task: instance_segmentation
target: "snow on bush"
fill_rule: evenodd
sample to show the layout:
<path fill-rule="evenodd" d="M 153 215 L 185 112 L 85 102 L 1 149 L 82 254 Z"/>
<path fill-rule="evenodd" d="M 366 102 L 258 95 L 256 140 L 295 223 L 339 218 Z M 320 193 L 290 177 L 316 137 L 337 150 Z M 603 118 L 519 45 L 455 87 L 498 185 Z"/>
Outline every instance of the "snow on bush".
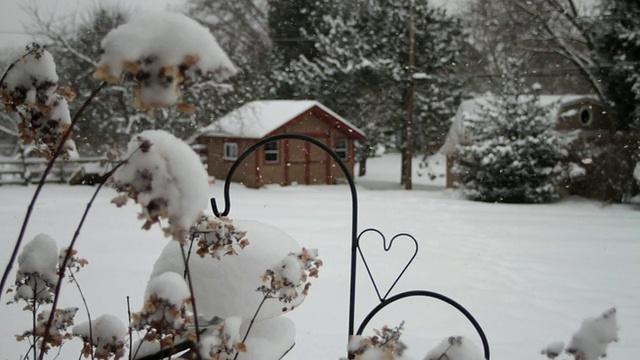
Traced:
<path fill-rule="evenodd" d="M 216 259 L 221 259 L 220 254 L 227 255 L 238 255 L 234 247 L 236 244 L 242 249 L 249 245 L 249 240 L 245 238 L 247 232 L 238 230 L 232 223 L 232 220 L 226 217 L 218 219 L 210 215 L 202 214 L 194 229 L 190 232 L 191 240 L 195 242 L 198 247 L 197 254 L 203 259 L 207 254 Z"/>
<path fill-rule="evenodd" d="M 246 346 L 241 340 L 240 331 L 243 321 L 242 317 L 229 317 L 212 331 L 208 331 L 201 339 L 200 349 L 200 353 L 203 359 L 215 359 L 222 360 L 233 359 L 239 353 L 246 352 Z"/>
<path fill-rule="evenodd" d="M 73 319 L 78 310 L 75 306 L 70 308 L 56 309 L 51 328 L 49 330 L 45 348 L 44 347 L 45 352 L 52 346 L 61 346 L 64 340 L 68 339 L 72 339 L 72 334 L 67 332 L 67 328 L 73 325 Z M 39 344 L 37 346 L 42 348 L 41 340 L 44 336 L 46 331 L 46 325 L 49 319 L 51 313 L 48 309 L 38 314 L 36 318 L 35 328 L 26 331 L 22 334 L 16 336 L 18 341 L 21 341 L 35 335 L 40 338 Z"/>
<path fill-rule="evenodd" d="M 458 146 L 459 157 L 453 171 L 460 176 L 462 191 L 469 199 L 490 202 L 523 203 L 538 203 L 552 201 L 559 197 L 559 189 L 569 175 L 564 161 L 568 154 L 569 140 L 553 130 L 554 122 L 550 109 L 540 103 L 539 94 L 524 87 L 515 80 L 507 80 L 502 95 L 488 98 L 477 113 L 470 113 L 465 116 L 465 126 L 470 136 L 465 144 Z M 579 175 L 576 168 L 572 175 Z"/>
<path fill-rule="evenodd" d="M 109 359 L 112 355 L 116 359 L 124 357 L 124 338 L 126 334 L 126 330 L 124 325 L 116 316 L 106 314 L 99 317 L 89 322 L 85 322 L 74 326 L 72 334 L 83 339 L 84 345 L 82 352 L 85 357 L 91 357 L 101 359 Z M 95 346 L 95 353 L 92 352 Z"/>
<path fill-rule="evenodd" d="M 193 320 L 188 309 L 191 299 L 189 288 L 182 276 L 172 272 L 167 272 L 151 279 L 148 284 L 145 293 L 145 300 L 142 312 L 132 313 L 132 327 L 137 331 L 147 331 L 144 340 L 149 341 L 159 340 L 163 348 L 173 346 L 176 336 L 189 335 L 188 326 Z"/>
<path fill-rule="evenodd" d="M 238 252 L 240 256 L 214 256 L 218 251 L 206 255 L 196 243 L 202 234 L 195 233 L 194 242 L 189 255 L 189 264 L 198 312 L 207 319 L 214 317 L 226 318 L 236 316 L 251 318 L 264 298 L 263 294 L 255 291 L 264 283 L 260 280 L 267 269 L 282 261 L 284 254 L 301 252 L 301 247 L 291 236 L 279 229 L 261 222 L 241 219 L 233 221 L 234 230 L 229 234 L 227 226 L 232 222 L 228 219 L 210 219 L 213 225 L 205 225 L 215 227 L 218 221 L 224 224 L 220 234 L 205 234 L 209 240 L 224 235 L 230 235 L 234 237 L 240 233 L 248 234 L 241 242 L 250 238 L 252 244 L 239 251 L 236 245 L 233 250 Z M 181 246 L 177 241 L 169 241 L 154 265 L 151 278 L 168 271 L 183 275 L 185 271 Z M 282 307 L 278 301 L 264 303 L 256 320 L 264 321 L 282 314 Z M 297 306 L 305 299 L 303 295 L 291 303 Z M 228 250 L 220 249 L 222 255 Z"/>
<path fill-rule="evenodd" d="M 574 333 L 567 347 L 566 351 L 574 356 L 578 360 L 597 360 L 601 357 L 605 357 L 607 347 L 610 343 L 618 341 L 618 327 L 617 322 L 616 309 L 613 308 L 606 311 L 598 317 L 585 319 L 582 323 L 578 331 Z"/>
<path fill-rule="evenodd" d="M 45 147 L 38 147 L 49 155 L 56 149 L 62 136 L 69 128 L 72 123 L 67 101 L 74 99 L 75 95 L 71 90 L 57 87 L 58 77 L 54 60 L 50 53 L 40 45 L 35 43 L 27 46 L 25 54 L 8 69 L 0 85 L 0 101 L 9 112 L 16 112 L 20 115 L 21 121 L 19 128 L 23 141 L 27 144 L 34 142 Z M 66 140 L 64 149 L 70 153 L 75 153 L 75 143 L 71 140 Z"/>
<path fill-rule="evenodd" d="M 385 360 L 402 359 L 402 356 L 407 347 L 400 339 L 404 325 L 403 321 L 398 327 L 392 328 L 384 326 L 380 330 L 374 329 L 375 335 L 369 337 L 361 336 L 352 336 L 348 344 L 348 354 L 358 360 Z"/>
<path fill-rule="evenodd" d="M 553 359 L 560 355 L 564 350 L 564 346 L 565 346 L 564 342 L 558 341 L 560 342 L 554 342 L 548 345 L 541 352 L 541 354 L 546 355 L 548 358 Z"/>
<path fill-rule="evenodd" d="M 428 352 L 424 359 L 425 360 L 438 360 L 442 359 L 455 360 L 484 360 L 484 356 L 481 350 L 471 341 L 461 336 L 452 336 L 445 339 L 441 342 L 433 349 Z"/>
<path fill-rule="evenodd" d="M 315 248 L 310 250 L 303 248 L 301 252 L 289 254 L 278 264 L 265 272 L 261 280 L 266 284 L 259 287 L 258 291 L 263 293 L 266 298 L 275 298 L 284 303 L 290 303 L 301 295 L 307 295 L 311 283 L 307 281 L 308 277 L 318 277 L 319 266 L 322 266 L 322 261 L 317 258 L 318 252 Z M 293 304 L 290 308 L 284 307 L 282 311 L 287 311 L 293 309 Z"/>
<path fill-rule="evenodd" d="M 78 254 L 78 250 L 72 249 L 70 255 L 69 253 L 69 258 L 66 263 L 66 267 L 73 269 L 76 271 L 80 270 L 80 268 L 85 267 L 90 262 L 85 259 L 82 259 L 76 256 Z M 60 250 L 60 255 L 58 255 L 58 263 L 61 264 L 63 263 L 68 252 L 69 248 L 65 247 Z"/>
<path fill-rule="evenodd" d="M 188 145 L 169 133 L 158 130 L 148 130 L 137 135 L 129 142 L 126 163 L 116 171 L 111 179 L 114 188 L 122 194 L 111 201 L 122 207 L 129 197 L 142 206 L 141 218 L 145 220 L 143 228 L 148 229 L 162 218 L 168 218 L 168 226 L 164 229 L 166 234 L 182 242 L 191 227 L 199 217 L 203 209 L 207 206 L 208 192 L 208 176 L 198 156 Z"/>
<path fill-rule="evenodd" d="M 131 76 L 139 83 L 135 93 L 135 106 L 144 109 L 170 106 L 178 100 L 180 93 L 178 86 L 187 79 L 203 74 L 213 74 L 215 81 L 223 81 L 237 72 L 234 66 L 208 29 L 183 14 L 167 12 L 150 12 L 138 16 L 108 33 L 102 41 L 103 55 L 94 74 L 95 78 L 113 82 L 119 82 L 125 73 Z"/>
<path fill-rule="evenodd" d="M 636 180 L 640 185 L 640 162 L 636 163 L 633 174 Z"/>
<path fill-rule="evenodd" d="M 17 289 L 13 299 L 18 300 L 24 300 L 30 303 L 50 303 L 53 299 L 53 295 L 58 278 L 57 272 L 58 252 L 56 241 L 48 235 L 44 234 L 40 234 L 26 244 L 18 258 L 19 267 L 16 275 L 15 286 Z"/>

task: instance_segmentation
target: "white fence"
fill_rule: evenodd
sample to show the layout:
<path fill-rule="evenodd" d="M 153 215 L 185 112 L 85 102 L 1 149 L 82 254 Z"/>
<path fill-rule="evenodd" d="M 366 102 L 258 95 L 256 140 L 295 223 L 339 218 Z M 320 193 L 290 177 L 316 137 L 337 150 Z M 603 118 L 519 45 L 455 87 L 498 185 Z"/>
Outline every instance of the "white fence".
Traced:
<path fill-rule="evenodd" d="M 38 183 L 47 165 L 48 160 L 44 158 L 32 158 L 12 159 L 0 158 L 0 185 L 20 184 L 25 185 L 32 183 Z M 82 158 L 74 160 L 65 160 L 57 159 L 54 166 L 44 182 L 53 183 L 68 183 L 70 179 L 84 167 L 98 168 L 100 163 L 105 158 L 97 157 L 90 158 Z"/>

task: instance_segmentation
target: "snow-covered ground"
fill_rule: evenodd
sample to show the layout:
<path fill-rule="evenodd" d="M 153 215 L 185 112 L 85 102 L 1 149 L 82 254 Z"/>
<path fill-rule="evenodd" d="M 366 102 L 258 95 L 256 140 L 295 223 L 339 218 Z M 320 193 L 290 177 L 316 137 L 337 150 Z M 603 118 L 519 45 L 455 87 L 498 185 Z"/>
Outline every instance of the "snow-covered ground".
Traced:
<path fill-rule="evenodd" d="M 442 293 L 464 305 L 482 325 L 489 339 L 493 359 L 544 359 L 538 352 L 553 341 L 568 341 L 584 318 L 595 316 L 612 307 L 617 307 L 621 341 L 609 347 L 609 359 L 624 360 L 636 358 L 640 350 L 640 209 L 631 205 L 603 206 L 599 203 L 571 197 L 555 204 L 535 205 L 513 205 L 480 203 L 463 200 L 458 193 L 443 188 L 443 177 L 432 181 L 416 176 L 416 191 L 406 192 L 399 185 L 399 158 L 396 154 L 370 160 L 368 177 L 358 179 L 359 230 L 374 226 L 389 238 L 400 232 L 412 233 L 419 242 L 420 252 L 394 291 L 425 289 Z M 351 205 L 348 186 L 270 186 L 256 191 L 233 184 L 231 218 L 256 220 L 278 227 L 293 236 L 302 246 L 319 249 L 324 264 L 305 302 L 289 315 L 297 325 L 297 344 L 286 358 L 295 360 L 336 359 L 345 355 L 348 312 L 348 284 Z M 107 188 L 98 197 L 78 242 L 78 255 L 89 260 L 89 265 L 77 274 L 94 318 L 107 313 L 116 315 L 126 322 L 128 296 L 133 311 L 139 310 L 152 266 L 167 241 L 158 228 L 143 232 L 133 204 L 119 209 L 108 202 L 116 193 Z M 412 358 L 419 359 L 448 335 L 466 335 L 480 346 L 480 340 L 464 317 L 446 304 L 426 299 L 411 299 L 393 306 L 373 321 L 369 328 L 406 322 L 404 337 Z M 63 246 L 69 241 L 93 188 L 46 185 L 36 208 L 26 241 L 45 231 Z M 34 187 L 2 186 L 0 214 L 0 266 L 5 267 Z M 4 305 L 13 296 L 4 294 L 0 307 L 0 359 L 16 359 L 28 349 L 26 343 L 16 343 L 13 336 L 29 327 L 30 319 L 20 305 Z M 393 280 L 409 256 L 409 248 L 398 242 L 388 254 L 369 246 L 364 248 L 374 275 L 384 289 Z M 359 267 L 357 321 L 378 302 L 363 269 Z M 66 284 L 60 306 L 81 306 L 75 286 Z M 77 358 L 80 344 L 76 341 L 63 349 L 63 358 Z M 222 206 L 222 180 L 211 186 L 210 193 Z M 78 312 L 78 323 L 87 320 L 83 309 Z M 379 240 L 372 238 L 367 243 L 375 244 Z"/>

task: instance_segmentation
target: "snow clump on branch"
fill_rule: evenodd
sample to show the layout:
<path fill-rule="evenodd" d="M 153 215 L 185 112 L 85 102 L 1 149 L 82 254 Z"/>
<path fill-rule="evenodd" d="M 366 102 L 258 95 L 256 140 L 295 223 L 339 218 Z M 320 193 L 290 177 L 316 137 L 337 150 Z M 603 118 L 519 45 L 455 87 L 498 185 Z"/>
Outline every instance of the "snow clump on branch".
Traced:
<path fill-rule="evenodd" d="M 103 315 L 90 322 L 84 322 L 73 327 L 73 335 L 83 339 L 84 345 L 82 352 L 85 357 L 91 357 L 94 346 L 96 349 L 92 357 L 99 359 L 108 359 L 113 355 L 116 360 L 124 357 L 124 339 L 126 332 L 124 325 L 118 318 L 112 315 Z"/>
<path fill-rule="evenodd" d="M 173 347 L 176 336 L 191 336 L 188 325 L 193 321 L 188 306 L 192 302 L 189 288 L 182 276 L 171 272 L 166 272 L 149 280 L 145 294 L 145 302 L 141 312 L 132 314 L 132 327 L 137 330 L 147 330 L 144 340 L 153 342 L 159 340 L 162 348 Z"/>
<path fill-rule="evenodd" d="M 40 234 L 26 244 L 18 258 L 18 262 L 19 266 L 16 277 L 15 286 L 17 289 L 14 298 L 16 301 L 21 299 L 27 302 L 42 303 L 52 303 L 53 295 L 58 278 L 57 272 L 58 254 L 57 244 L 51 236 L 44 234 Z"/>
<path fill-rule="evenodd" d="M 9 67 L 0 84 L 0 101 L 8 112 L 17 112 L 21 119 L 19 129 L 23 141 L 27 144 L 34 142 L 38 145 L 45 145 L 39 148 L 49 156 L 55 151 L 63 135 L 72 124 L 67 101 L 71 101 L 76 95 L 70 89 L 58 87 L 58 77 L 54 60 L 51 54 L 41 45 L 35 43 L 26 47 L 27 52 Z M 67 151 L 66 155 L 76 154 L 76 148 L 73 140 L 65 140 L 63 150 Z"/>
<path fill-rule="evenodd" d="M 183 14 L 167 12 L 151 12 L 139 16 L 109 32 L 101 43 L 104 53 L 93 76 L 111 83 L 120 81 L 124 74 L 132 76 L 138 83 L 135 93 L 135 107 L 147 110 L 157 107 L 167 107 L 176 103 L 180 95 L 178 85 L 189 79 L 209 73 L 218 82 L 223 81 L 238 72 L 234 66 L 208 29 Z M 195 109 L 190 105 L 182 103 L 178 105 L 178 110 L 189 112 Z"/>
<path fill-rule="evenodd" d="M 164 229 L 166 234 L 182 243 L 192 225 L 200 218 L 201 211 L 207 206 L 208 176 L 197 154 L 186 144 L 174 136 L 164 131 L 156 130 L 149 130 L 136 135 L 129 144 L 125 164 L 116 171 L 111 179 L 113 187 L 122 194 L 111 201 L 119 206 L 124 205 L 130 197 L 142 206 L 141 218 L 145 220 L 144 229 L 148 229 L 162 218 L 168 218 L 169 226 Z"/>
<path fill-rule="evenodd" d="M 288 304 L 302 295 L 307 295 L 311 283 L 307 281 L 309 277 L 318 277 L 319 267 L 323 264 L 321 260 L 317 258 L 318 254 L 317 249 L 307 249 L 303 248 L 301 252 L 288 254 L 280 263 L 265 272 L 262 278 L 264 285 L 260 286 L 257 291 L 262 292 L 266 298 L 277 298 L 280 302 Z M 293 309 L 295 305 L 291 305 L 290 308 L 285 307 L 281 310 L 285 312 Z"/>
<path fill-rule="evenodd" d="M 425 360 L 437 360 L 441 359 L 458 360 L 485 360 L 484 356 L 480 349 L 472 342 L 466 338 L 461 336 L 451 336 L 441 341 L 435 348 L 428 352 L 424 359 Z"/>
<path fill-rule="evenodd" d="M 574 355 L 577 360 L 597 360 L 602 357 L 606 356 L 607 346 L 612 342 L 618 341 L 618 327 L 617 322 L 616 309 L 613 308 L 606 311 L 598 317 L 585 319 L 582 323 L 578 331 L 574 333 L 567 347 L 566 352 Z"/>

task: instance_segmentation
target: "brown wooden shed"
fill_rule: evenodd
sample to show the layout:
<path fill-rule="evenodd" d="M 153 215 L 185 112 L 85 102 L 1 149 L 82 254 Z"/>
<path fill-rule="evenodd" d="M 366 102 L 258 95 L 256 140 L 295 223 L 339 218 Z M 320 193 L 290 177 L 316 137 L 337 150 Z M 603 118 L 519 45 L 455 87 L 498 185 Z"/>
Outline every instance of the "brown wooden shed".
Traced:
<path fill-rule="evenodd" d="M 224 116 L 202 130 L 196 140 L 206 161 L 209 174 L 217 178 L 225 178 L 234 161 L 246 150 L 258 141 L 273 135 L 287 133 L 303 134 L 315 138 L 333 149 L 353 174 L 354 162 L 354 141 L 364 140 L 364 133 L 345 119 L 317 101 L 307 100 L 267 100 L 250 102 Z M 289 185 L 294 184 L 332 184 L 345 177 L 340 168 L 330 156 L 315 145 L 300 140 L 284 139 L 263 146 L 246 159 L 236 172 L 233 180 L 255 189 L 267 184 Z"/>

